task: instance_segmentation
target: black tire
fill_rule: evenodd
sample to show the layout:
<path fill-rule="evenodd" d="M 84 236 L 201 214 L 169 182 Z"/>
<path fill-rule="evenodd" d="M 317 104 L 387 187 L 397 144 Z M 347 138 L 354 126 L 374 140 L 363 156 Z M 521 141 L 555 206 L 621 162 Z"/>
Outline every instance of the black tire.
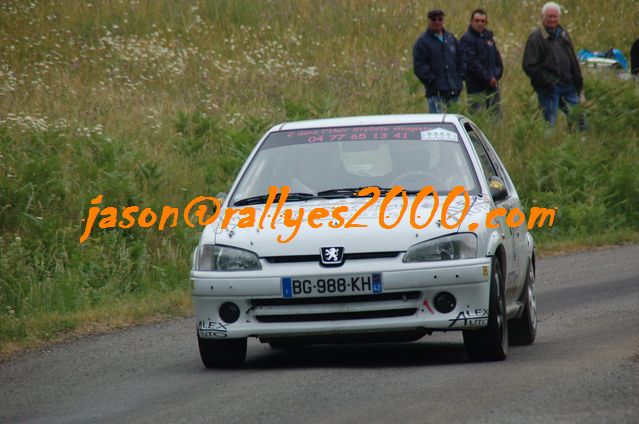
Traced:
<path fill-rule="evenodd" d="M 510 321 L 509 326 L 509 337 L 511 345 L 529 345 L 533 343 L 536 337 L 537 323 L 535 284 L 535 274 L 533 266 L 529 263 L 525 285 L 521 300 L 525 306 L 521 317 Z"/>
<path fill-rule="evenodd" d="M 275 342 L 270 342 L 268 343 L 271 348 L 277 350 L 281 350 L 298 349 L 304 346 L 303 345 L 303 344 L 295 342 L 277 341 L 273 341 Z"/>
<path fill-rule="evenodd" d="M 238 367 L 243 365 L 246 357 L 247 347 L 247 338 L 231 339 L 225 339 L 221 340 L 200 338 L 198 334 L 198 343 L 201 359 L 206 368 Z"/>
<path fill-rule="evenodd" d="M 472 361 L 497 361 L 505 359 L 507 355 L 508 345 L 508 324 L 506 313 L 504 282 L 502 275 L 501 263 L 497 257 L 493 257 L 490 286 L 488 325 L 482 329 L 476 330 L 467 330 L 463 331 L 464 344 L 468 358 Z"/>

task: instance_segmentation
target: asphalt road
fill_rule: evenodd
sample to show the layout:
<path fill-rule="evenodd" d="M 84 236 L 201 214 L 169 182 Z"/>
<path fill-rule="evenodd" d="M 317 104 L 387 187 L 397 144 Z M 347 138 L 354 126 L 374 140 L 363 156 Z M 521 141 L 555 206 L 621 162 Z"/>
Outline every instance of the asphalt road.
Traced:
<path fill-rule="evenodd" d="M 294 351 L 276 351 L 250 340 L 246 367 L 238 370 L 205 370 L 198 356 L 193 320 L 188 319 L 82 339 L 21 356 L 0 366 L 0 423 L 29 422 L 208 422 L 231 423 L 264 422 L 286 423 L 405 422 L 431 423 L 452 422 L 639 422 L 639 246 L 629 246 L 572 255 L 548 257 L 539 261 L 537 279 L 538 305 L 540 320 L 536 344 L 528 347 L 511 347 L 507 361 L 496 363 L 467 363 L 460 333 L 436 334 L 408 344 L 317 346 Z"/>

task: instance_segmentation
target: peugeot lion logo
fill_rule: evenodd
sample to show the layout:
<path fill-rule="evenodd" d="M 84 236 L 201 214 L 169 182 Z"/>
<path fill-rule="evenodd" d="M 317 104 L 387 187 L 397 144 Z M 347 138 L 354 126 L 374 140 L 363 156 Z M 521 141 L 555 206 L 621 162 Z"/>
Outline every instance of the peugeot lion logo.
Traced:
<path fill-rule="evenodd" d="M 343 264 L 344 258 L 343 259 L 344 247 L 321 247 L 321 264 L 328 266 L 338 266 Z"/>

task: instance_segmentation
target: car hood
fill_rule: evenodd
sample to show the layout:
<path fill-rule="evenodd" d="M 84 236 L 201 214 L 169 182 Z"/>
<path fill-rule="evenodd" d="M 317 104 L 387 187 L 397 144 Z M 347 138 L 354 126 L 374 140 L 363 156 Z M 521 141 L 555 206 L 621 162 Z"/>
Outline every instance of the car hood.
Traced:
<path fill-rule="evenodd" d="M 444 235 L 458 232 L 460 228 L 448 229 L 441 225 L 441 211 L 445 198 L 440 198 L 439 207 L 429 225 L 423 229 L 417 229 L 411 225 L 410 216 L 414 197 L 409 197 L 402 219 L 391 229 L 382 228 L 379 223 L 379 211 L 383 198 L 363 210 L 353 223 L 366 227 L 345 228 L 345 223 L 365 205 L 370 198 L 315 199 L 303 202 L 287 202 L 281 210 L 291 209 L 293 219 L 303 208 L 304 218 L 298 228 L 286 226 L 281 213 L 273 228 L 268 214 L 273 215 L 278 205 L 274 204 L 267 210 L 262 229 L 258 226 L 260 218 L 264 212 L 264 205 L 251 206 L 255 211 L 255 225 L 240 229 L 241 219 L 247 216 L 236 214 L 224 230 L 221 225 L 227 208 L 222 208 L 217 220 L 206 227 L 201 239 L 201 244 L 215 244 L 231 246 L 253 251 L 261 257 L 272 256 L 305 255 L 319 254 L 320 247 L 344 247 L 345 252 L 354 253 L 404 251 L 416 243 Z M 401 197 L 390 202 L 385 209 L 385 222 L 390 225 L 397 221 L 401 214 L 402 204 Z M 418 224 L 424 224 L 432 212 L 434 200 L 431 196 L 421 202 L 414 215 Z M 448 208 L 447 223 L 452 224 L 456 223 L 464 206 L 464 197 L 457 197 Z M 308 221 L 309 212 L 316 208 L 325 208 L 330 213 L 327 218 L 315 220 L 316 224 L 322 224 L 321 228 L 312 228 Z M 337 221 L 332 216 L 334 209 L 346 205 L 349 211 L 341 214 L 344 220 L 341 228 L 329 228 L 328 223 Z M 468 216 L 473 215 L 473 209 L 477 200 L 477 196 L 471 196 Z M 294 231 L 298 232 L 291 236 Z"/>

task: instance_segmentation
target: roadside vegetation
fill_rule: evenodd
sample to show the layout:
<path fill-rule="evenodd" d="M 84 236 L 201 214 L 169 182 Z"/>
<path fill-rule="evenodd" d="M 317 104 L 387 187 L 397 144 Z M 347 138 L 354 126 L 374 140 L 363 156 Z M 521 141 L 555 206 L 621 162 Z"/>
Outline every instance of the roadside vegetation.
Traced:
<path fill-rule="evenodd" d="M 182 207 L 194 197 L 224 191 L 260 135 L 271 125 L 288 120 L 351 115 L 426 112 L 423 90 L 411 71 L 411 45 L 426 25 L 426 3 L 417 1 L 269 1 L 227 0 L 183 2 L 135 1 L 30 1 L 0 1 L 0 357 L 25 346 L 36 346 L 44 340 L 189 314 L 188 273 L 199 230 L 182 225 L 159 232 L 155 229 L 95 230 L 84 244 L 78 242 L 91 199 L 103 193 L 104 204 L 161 208 L 165 205 Z M 497 123 L 482 115 L 472 116 L 494 144 L 511 173 L 526 206 L 559 207 L 554 226 L 533 231 L 541 250 L 639 240 L 639 89 L 636 82 L 619 80 L 610 71 L 585 72 L 589 131 L 584 134 L 570 132 L 563 118 L 551 134 L 537 112 L 536 99 L 520 65 L 525 39 L 535 25 L 543 1 L 508 2 L 488 0 L 483 3 L 507 69 L 502 84 L 504 119 Z M 576 47 L 603 51 L 615 46 L 628 54 L 639 14 L 635 1 L 566 1 L 562 22 L 571 33 Z M 446 10 L 447 28 L 460 37 L 476 2 L 437 3 Z M 462 103 L 457 111 L 470 114 Z"/>

